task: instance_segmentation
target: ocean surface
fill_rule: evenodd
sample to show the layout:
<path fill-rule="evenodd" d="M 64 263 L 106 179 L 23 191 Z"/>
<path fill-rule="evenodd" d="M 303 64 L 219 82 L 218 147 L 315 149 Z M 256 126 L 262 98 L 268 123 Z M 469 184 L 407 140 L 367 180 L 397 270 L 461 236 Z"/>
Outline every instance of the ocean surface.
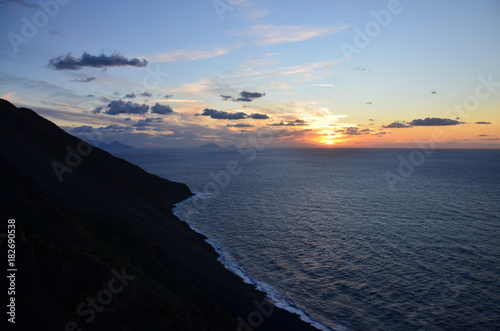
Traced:
<path fill-rule="evenodd" d="M 297 313 L 306 321 L 323 330 L 500 330 L 500 150 L 442 150 L 428 151 L 405 149 L 271 149 L 242 151 L 219 149 L 133 149 L 113 153 L 152 173 L 171 180 L 186 183 L 197 196 L 177 205 L 175 213 L 197 231 L 207 236 L 210 244 L 218 251 L 225 266 L 266 293 L 278 306 Z"/>

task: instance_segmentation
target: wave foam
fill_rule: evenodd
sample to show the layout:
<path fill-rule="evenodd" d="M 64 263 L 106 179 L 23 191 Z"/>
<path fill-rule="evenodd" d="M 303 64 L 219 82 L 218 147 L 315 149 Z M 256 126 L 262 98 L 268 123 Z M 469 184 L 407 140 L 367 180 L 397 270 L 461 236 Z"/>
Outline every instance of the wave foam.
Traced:
<path fill-rule="evenodd" d="M 194 192 L 196 193 L 187 199 L 175 204 L 173 210 L 174 215 L 189 225 L 192 230 L 206 237 L 205 241 L 210 245 L 211 245 L 218 255 L 218 259 L 224 266 L 224 267 L 238 276 L 246 283 L 252 285 L 258 290 L 264 292 L 266 295 L 266 299 L 272 302 L 276 306 L 299 316 L 301 320 L 322 331 L 347 331 L 348 327 L 341 325 L 336 325 L 330 328 L 312 318 L 303 310 L 297 307 L 278 292 L 275 287 L 265 282 L 261 281 L 255 279 L 245 272 L 244 268 L 235 263 L 224 251 L 220 245 L 218 245 L 216 241 L 210 238 L 202 231 L 193 226 L 188 221 L 181 219 L 178 208 L 195 199 L 199 198 L 204 199 L 209 198 L 213 195 L 209 193 Z"/>

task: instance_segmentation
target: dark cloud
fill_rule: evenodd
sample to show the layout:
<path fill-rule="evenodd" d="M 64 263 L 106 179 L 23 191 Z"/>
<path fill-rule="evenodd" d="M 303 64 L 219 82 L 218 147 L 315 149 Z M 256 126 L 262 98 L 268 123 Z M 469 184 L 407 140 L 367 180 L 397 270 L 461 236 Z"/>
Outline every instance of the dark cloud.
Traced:
<path fill-rule="evenodd" d="M 113 95 L 117 96 L 121 94 L 119 92 L 115 92 L 114 91 Z"/>
<path fill-rule="evenodd" d="M 131 119 L 132 118 L 128 117 L 123 120 L 125 121 L 131 121 Z"/>
<path fill-rule="evenodd" d="M 92 94 L 87 94 L 89 95 L 84 96 L 88 98 L 96 97 Z"/>
<path fill-rule="evenodd" d="M 465 122 L 458 122 L 460 121 L 444 118 L 427 118 L 423 119 L 416 119 L 410 122 L 409 124 L 415 126 L 446 126 L 462 124 Z"/>
<path fill-rule="evenodd" d="M 266 114 L 252 113 L 252 114 L 248 116 L 248 118 L 255 119 L 269 119 L 269 116 Z"/>
<path fill-rule="evenodd" d="M 437 94 L 437 92 L 435 91 L 431 91 L 431 94 Z"/>
<path fill-rule="evenodd" d="M 254 127 L 253 125 L 247 124 L 239 123 L 237 124 L 227 124 L 227 127 L 244 128 Z"/>
<path fill-rule="evenodd" d="M 410 128 L 413 126 L 405 123 L 407 122 L 402 122 L 396 121 L 388 125 L 384 125 L 383 128 Z"/>
<path fill-rule="evenodd" d="M 140 94 L 141 96 L 146 97 L 152 97 L 152 94 L 148 92 L 144 92 Z"/>
<path fill-rule="evenodd" d="M 343 130 L 343 132 L 344 134 L 349 135 L 360 135 L 364 133 L 360 132 L 358 127 L 348 127 Z"/>
<path fill-rule="evenodd" d="M 281 121 L 280 123 L 270 124 L 267 126 L 302 126 L 309 125 L 303 120 L 297 119 L 294 121 L 287 121 L 285 122 Z"/>
<path fill-rule="evenodd" d="M 164 120 L 161 118 L 156 118 L 150 117 L 152 118 L 140 119 L 136 123 L 132 124 L 132 126 L 137 127 L 149 127 L 156 123 L 162 122 Z"/>
<path fill-rule="evenodd" d="M 143 114 L 148 112 L 149 106 L 145 104 L 132 103 L 131 101 L 126 102 L 121 100 L 115 100 L 110 102 L 106 108 L 100 107 L 94 109 L 93 113 L 102 113 L 110 115 L 127 114 Z"/>
<path fill-rule="evenodd" d="M 125 98 L 129 98 L 132 99 L 137 97 L 135 93 L 129 93 L 131 94 L 127 94 L 123 97 Z"/>
<path fill-rule="evenodd" d="M 96 79 L 95 77 L 89 77 L 87 78 L 78 79 L 73 79 L 72 82 L 76 82 L 85 83 L 90 82 Z"/>
<path fill-rule="evenodd" d="M 230 113 L 229 112 L 214 110 L 216 109 L 205 108 L 202 114 L 198 114 L 196 115 L 205 116 L 209 116 L 214 119 L 221 119 L 234 120 L 245 119 L 249 116 L 248 115 L 242 112 Z"/>
<path fill-rule="evenodd" d="M 172 94 L 171 94 L 167 94 L 163 97 L 167 99 L 174 97 L 173 96 Z"/>
<path fill-rule="evenodd" d="M 367 102 L 365 102 L 365 104 L 372 105 L 373 103 L 369 101 Z"/>
<path fill-rule="evenodd" d="M 102 54 L 97 56 L 84 52 L 80 59 L 73 57 L 71 53 L 51 59 L 48 65 L 57 70 L 79 70 L 85 67 L 91 67 L 100 68 L 124 66 L 144 67 L 148 64 L 147 60 L 135 58 L 129 59 L 119 54 L 115 53 L 109 56 Z"/>
<path fill-rule="evenodd" d="M 157 114 L 164 114 L 162 115 L 170 114 L 174 112 L 172 108 L 168 105 L 161 105 L 158 103 L 155 104 L 155 105 L 151 107 L 151 112 Z"/>
<path fill-rule="evenodd" d="M 83 125 L 84 126 L 76 127 L 72 128 L 67 131 L 72 134 L 79 135 L 91 134 L 96 132 L 105 133 L 119 133 L 132 132 L 133 130 L 132 128 L 127 126 L 113 125 L 105 126 L 97 128 L 91 127 L 93 126 Z"/>
<path fill-rule="evenodd" d="M 488 141 L 496 141 L 500 140 L 499 138 L 484 138 L 486 139 L 481 139 L 479 140 Z"/>
<path fill-rule="evenodd" d="M 485 137 L 490 135 L 484 134 L 480 134 L 479 137 Z"/>
<path fill-rule="evenodd" d="M 265 93 L 253 92 L 243 91 L 238 95 L 241 97 L 235 98 L 231 97 L 233 96 L 224 95 L 220 95 L 221 99 L 225 101 L 231 100 L 234 102 L 250 102 L 254 100 L 255 99 L 265 96 Z"/>
<path fill-rule="evenodd" d="M 370 119 L 368 120 L 373 122 L 374 120 L 375 119 Z"/>
<path fill-rule="evenodd" d="M 491 122 L 490 122 L 478 121 L 480 122 L 475 122 L 475 124 L 491 124 Z"/>
<path fill-rule="evenodd" d="M 90 133 L 94 132 L 94 128 L 91 126 L 87 125 L 83 125 L 83 126 L 76 127 L 69 130 L 70 133 L 77 134 L 86 133 Z"/>

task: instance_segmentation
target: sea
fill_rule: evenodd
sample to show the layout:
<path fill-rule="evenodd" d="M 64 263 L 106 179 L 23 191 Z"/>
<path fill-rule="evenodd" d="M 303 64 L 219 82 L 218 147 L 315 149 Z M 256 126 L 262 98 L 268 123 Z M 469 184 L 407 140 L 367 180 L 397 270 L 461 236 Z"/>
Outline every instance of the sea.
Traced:
<path fill-rule="evenodd" d="M 248 283 L 265 292 L 270 300 L 280 307 L 300 315 L 301 319 L 322 330 L 500 330 L 500 150 L 434 149 L 363 149 L 359 148 L 299 149 L 260 148 L 256 149 L 191 148 L 187 149 L 146 149 L 116 150 L 114 154 L 166 179 L 186 183 L 196 195 L 176 205 L 175 214 L 198 232 L 203 234 L 218 253 L 220 262 Z"/>

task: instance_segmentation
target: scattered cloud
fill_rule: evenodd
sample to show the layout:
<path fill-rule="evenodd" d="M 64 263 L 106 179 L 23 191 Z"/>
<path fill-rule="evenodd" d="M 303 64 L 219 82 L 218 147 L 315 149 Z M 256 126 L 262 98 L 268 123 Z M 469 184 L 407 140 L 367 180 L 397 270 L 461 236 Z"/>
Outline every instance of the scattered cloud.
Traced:
<path fill-rule="evenodd" d="M 174 112 L 172 108 L 168 105 L 161 105 L 158 103 L 155 104 L 155 105 L 151 107 L 151 112 L 157 114 L 164 114 L 162 115 L 170 114 Z"/>
<path fill-rule="evenodd" d="M 369 101 L 367 102 L 364 103 L 370 105 L 371 105 L 374 103 Z"/>
<path fill-rule="evenodd" d="M 146 97 L 152 97 L 152 94 L 148 92 L 144 92 L 140 94 L 141 96 Z"/>
<path fill-rule="evenodd" d="M 304 126 L 308 125 L 306 121 L 298 119 L 297 119 L 293 121 L 282 121 L 279 123 L 272 124 L 268 124 L 268 126 Z"/>
<path fill-rule="evenodd" d="M 135 93 L 129 93 L 131 94 L 127 94 L 123 97 L 125 98 L 129 98 L 132 99 L 137 97 Z"/>
<path fill-rule="evenodd" d="M 290 25 L 286 26 L 264 25 L 254 25 L 249 31 L 237 34 L 241 36 L 250 36 L 255 37 L 258 39 L 257 43 L 261 45 L 280 44 L 284 43 L 297 42 L 306 40 L 322 36 L 330 35 L 341 31 L 347 28 L 349 26 L 327 27 L 297 26 Z"/>
<path fill-rule="evenodd" d="M 158 123 L 163 121 L 163 119 L 161 118 L 157 118 L 150 117 L 143 119 L 139 119 L 137 123 L 132 124 L 132 126 L 137 127 L 151 127 L 154 123 Z"/>
<path fill-rule="evenodd" d="M 245 119 L 249 116 L 245 113 L 243 112 L 229 113 L 231 112 L 222 111 L 214 110 L 216 109 L 205 108 L 202 114 L 198 114 L 196 115 L 203 116 L 210 116 L 210 118 L 216 119 L 237 120 L 241 119 Z"/>
<path fill-rule="evenodd" d="M 406 123 L 405 121 L 401 122 L 400 121 L 396 121 L 388 125 L 384 125 L 383 128 L 410 128 L 413 126 L 411 125 Z"/>
<path fill-rule="evenodd" d="M 415 126 L 446 126 L 462 124 L 465 122 L 458 122 L 460 121 L 444 118 L 427 118 L 423 119 L 416 119 L 410 122 L 409 124 Z"/>
<path fill-rule="evenodd" d="M 491 124 L 491 122 L 490 122 L 478 121 L 480 122 L 475 122 L 475 124 Z"/>
<path fill-rule="evenodd" d="M 255 126 L 248 124 L 238 123 L 236 124 L 227 124 L 227 127 L 244 128 L 254 127 Z"/>
<path fill-rule="evenodd" d="M 255 99 L 264 97 L 266 93 L 255 92 L 241 91 L 238 98 L 233 98 L 232 96 L 226 95 L 220 95 L 221 99 L 225 101 L 227 101 L 231 100 L 234 102 L 251 102 Z"/>
<path fill-rule="evenodd" d="M 74 82 L 85 83 L 90 82 L 96 79 L 95 77 L 88 77 L 86 78 L 77 78 L 72 80 L 72 82 Z"/>
<path fill-rule="evenodd" d="M 217 119 L 235 120 L 246 119 L 254 119 L 258 120 L 269 119 L 269 116 L 265 114 L 253 113 L 249 115 L 243 112 L 232 112 L 234 113 L 224 111 L 214 110 L 216 109 L 205 108 L 202 114 L 196 114 L 196 116 L 210 116 L 210 118 Z"/>
<path fill-rule="evenodd" d="M 149 106 L 145 104 L 132 103 L 131 101 L 114 100 L 109 103 L 107 107 L 103 109 L 103 107 L 99 107 L 93 110 L 93 113 L 102 113 L 110 115 L 127 114 L 144 114 L 148 112 Z"/>
<path fill-rule="evenodd" d="M 356 67 L 351 70 L 358 71 L 371 71 L 371 68 L 357 67 Z"/>
<path fill-rule="evenodd" d="M 211 50 L 203 51 L 195 51 L 177 50 L 151 56 L 145 56 L 152 62 L 172 62 L 189 61 L 206 59 L 216 57 L 227 53 L 235 49 L 235 47 L 230 48 L 215 48 Z"/>
<path fill-rule="evenodd" d="M 484 138 L 486 139 L 481 139 L 479 140 L 488 141 L 496 141 L 500 140 L 500 138 Z"/>
<path fill-rule="evenodd" d="M 97 55 L 97 56 L 84 52 L 81 58 L 74 58 L 70 52 L 64 56 L 60 56 L 49 60 L 49 66 L 57 70 L 79 70 L 85 67 L 103 68 L 110 67 L 132 66 L 135 67 L 144 67 L 148 64 L 147 60 L 135 58 L 129 59 L 117 53 L 108 56 L 104 54 Z"/>
<path fill-rule="evenodd" d="M 249 115 L 248 118 L 255 119 L 259 119 L 257 120 L 264 119 L 269 119 L 270 117 L 266 114 L 253 113 Z"/>
<path fill-rule="evenodd" d="M 480 134 L 479 137 L 486 137 L 490 135 L 484 134 Z"/>

